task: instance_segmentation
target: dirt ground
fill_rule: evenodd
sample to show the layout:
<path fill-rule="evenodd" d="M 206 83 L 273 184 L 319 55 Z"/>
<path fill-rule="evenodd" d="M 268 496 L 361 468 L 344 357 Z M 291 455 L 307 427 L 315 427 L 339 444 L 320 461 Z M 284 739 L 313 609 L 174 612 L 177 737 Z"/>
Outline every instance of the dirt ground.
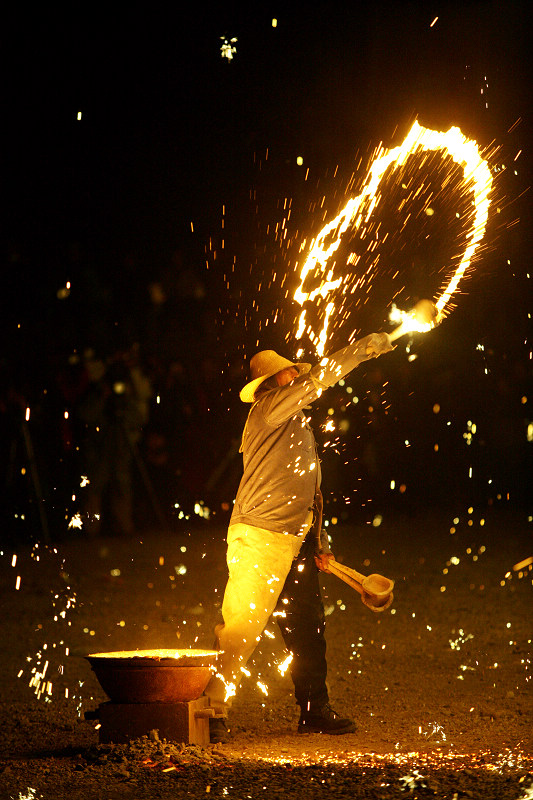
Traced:
<path fill-rule="evenodd" d="M 94 721 L 84 720 L 84 713 L 107 699 L 83 656 L 91 652 L 135 648 L 211 647 L 225 580 L 225 527 L 216 521 L 196 523 L 169 534 L 153 532 L 129 539 L 86 539 L 80 531 L 52 547 L 3 548 L 0 564 L 3 634 L 0 643 L 3 679 L 0 685 L 0 800 L 133 799 L 192 797 L 276 798 L 297 793 L 309 797 L 388 798 L 533 798 L 533 740 L 531 718 L 532 565 L 513 571 L 513 566 L 533 555 L 532 522 L 525 513 L 493 510 L 486 516 L 453 510 L 410 518 L 384 518 L 380 525 L 335 526 L 332 547 L 338 559 L 364 573 L 378 572 L 396 580 L 394 605 L 382 614 L 374 614 L 362 604 L 358 595 L 334 576 L 323 576 L 327 625 L 329 684 L 332 706 L 357 720 L 358 732 L 346 736 L 296 735 L 297 714 L 288 673 L 283 677 L 276 666 L 286 657 L 274 622 L 262 640 L 235 702 L 230 719 L 232 742 L 207 748 L 145 738 L 127 745 L 100 745 Z"/>

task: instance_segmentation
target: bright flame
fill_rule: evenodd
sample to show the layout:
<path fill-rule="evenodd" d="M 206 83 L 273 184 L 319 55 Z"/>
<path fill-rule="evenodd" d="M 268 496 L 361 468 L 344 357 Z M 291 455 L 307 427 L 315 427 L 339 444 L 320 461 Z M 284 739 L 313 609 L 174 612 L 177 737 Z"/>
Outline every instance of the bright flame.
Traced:
<path fill-rule="evenodd" d="M 425 128 L 415 121 L 402 144 L 389 150 L 380 150 L 371 165 L 360 194 L 347 202 L 343 210 L 331 221 L 325 225 L 317 237 L 312 241 L 308 255 L 300 271 L 300 284 L 293 297 L 301 305 L 318 297 L 325 299 L 342 284 L 342 278 L 334 278 L 333 267 L 328 267 L 328 263 L 339 247 L 343 234 L 350 228 L 355 231 L 368 221 L 380 198 L 378 191 L 382 179 L 389 166 L 402 167 L 408 157 L 419 152 L 441 150 L 463 168 L 465 184 L 473 185 L 475 211 L 471 229 L 466 237 L 468 243 L 464 253 L 453 275 L 441 289 L 435 304 L 437 312 L 436 323 L 440 322 L 445 315 L 444 310 L 469 265 L 484 234 L 488 218 L 489 196 L 492 186 L 492 176 L 487 163 L 481 156 L 476 141 L 466 139 L 458 127 L 452 127 L 446 132 L 435 131 Z M 326 342 L 329 322 L 335 304 L 330 300 L 326 308 L 322 330 L 317 334 L 307 329 L 319 355 L 323 355 Z M 304 291 L 303 286 L 308 275 L 319 268 L 322 274 L 320 286 L 308 292 Z M 305 309 L 300 315 L 296 338 L 300 339 L 306 329 Z"/>
<path fill-rule="evenodd" d="M 423 322 L 417 319 L 415 310 L 407 311 L 403 311 L 399 309 L 393 304 L 389 316 L 389 320 L 394 323 L 399 323 L 400 327 L 395 332 L 397 339 L 401 335 L 412 332 L 426 332 L 434 328 L 435 322 Z"/>

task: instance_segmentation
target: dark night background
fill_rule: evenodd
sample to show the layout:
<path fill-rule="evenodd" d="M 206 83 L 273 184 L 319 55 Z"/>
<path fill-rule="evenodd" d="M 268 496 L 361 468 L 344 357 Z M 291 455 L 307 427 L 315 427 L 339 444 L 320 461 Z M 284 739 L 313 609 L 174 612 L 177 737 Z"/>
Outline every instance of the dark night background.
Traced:
<path fill-rule="evenodd" d="M 324 449 L 326 497 L 331 513 L 366 517 L 433 504 L 459 510 L 501 503 L 528 508 L 532 442 L 527 440 L 531 403 L 530 183 L 531 79 L 527 50 L 531 18 L 529 3 L 353 3 L 308 5 L 303 13 L 293 4 L 196 6 L 184 11 L 135 2 L 119 12 L 108 5 L 24 5 L 3 18 L 3 160 L 1 422 L 4 533 L 13 538 L 32 536 L 43 524 L 43 509 L 51 538 L 66 535 L 67 521 L 80 507 L 79 478 L 87 455 L 86 426 L 99 420 L 89 367 L 103 364 L 110 379 L 108 394 L 118 380 L 128 387 L 120 402 L 133 402 L 132 368 L 151 382 L 142 412 L 131 408 L 131 448 L 114 467 L 129 474 L 122 488 L 134 494 L 133 527 L 174 523 L 179 507 L 189 514 L 199 499 L 224 517 L 239 479 L 240 460 L 235 451 L 246 413 L 237 395 L 247 376 L 243 355 L 268 347 L 283 348 L 299 309 L 263 286 L 270 271 L 283 267 L 283 257 L 266 229 L 282 219 L 284 198 L 293 198 L 292 229 L 316 231 L 317 218 L 309 211 L 323 194 L 333 217 L 360 158 L 359 180 L 376 144 L 398 145 L 416 117 L 426 127 L 445 130 L 454 124 L 483 148 L 493 143 L 501 149 L 492 161 L 507 168 L 498 174 L 484 255 L 457 297 L 457 310 L 432 335 L 414 338 L 409 362 L 404 344 L 393 354 L 355 372 L 351 382 L 360 402 L 346 409 L 346 396 L 339 387 L 318 404 L 313 420 L 318 433 L 330 406 L 344 427 L 335 446 Z M 376 303 L 361 329 L 389 329 L 384 308 Z M 237 38 L 234 60 L 220 57 L 221 37 Z M 276 328 L 258 329 L 277 304 L 284 307 Z M 128 420 L 127 406 L 112 410 Z M 469 420 L 477 429 L 468 442 Z"/>

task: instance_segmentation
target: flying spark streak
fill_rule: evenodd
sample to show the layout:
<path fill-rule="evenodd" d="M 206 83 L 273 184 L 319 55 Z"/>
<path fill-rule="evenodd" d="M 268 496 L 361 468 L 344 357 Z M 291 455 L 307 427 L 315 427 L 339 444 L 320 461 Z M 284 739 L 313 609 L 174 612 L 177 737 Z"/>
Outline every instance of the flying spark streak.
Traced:
<path fill-rule="evenodd" d="M 435 322 L 440 322 L 444 317 L 446 307 L 468 268 L 484 235 L 488 218 L 489 196 L 492 186 L 492 177 L 488 164 L 481 156 L 476 142 L 465 137 L 458 127 L 452 127 L 446 132 L 435 131 L 422 127 L 415 121 L 402 144 L 389 150 L 379 150 L 363 182 L 363 188 L 358 196 L 350 199 L 340 213 L 323 227 L 320 233 L 311 243 L 307 257 L 300 271 L 300 284 L 294 294 L 294 299 L 302 308 L 305 303 L 328 299 L 323 318 L 322 329 L 316 333 L 307 322 L 305 307 L 299 316 L 296 339 L 300 339 L 307 330 L 319 356 L 323 355 L 327 339 L 329 323 L 334 311 L 341 317 L 348 293 L 345 286 L 337 308 L 331 296 L 340 289 L 345 278 L 335 276 L 335 265 L 333 258 L 340 246 L 342 237 L 349 229 L 364 236 L 371 215 L 381 199 L 380 184 L 389 167 L 396 169 L 404 166 L 410 156 L 431 151 L 441 152 L 444 157 L 449 156 L 463 169 L 463 186 L 474 194 L 474 211 L 471 229 L 466 235 L 467 244 L 457 267 L 441 288 L 435 304 L 437 314 Z M 306 280 L 313 274 L 319 274 L 319 285 L 311 289 L 305 289 Z M 376 247 L 377 239 L 369 247 Z M 350 257 L 348 261 L 353 264 L 355 260 Z"/>
<path fill-rule="evenodd" d="M 33 661 L 33 666 L 19 669 L 17 676 L 19 680 L 28 670 L 29 674 L 28 686 L 33 689 L 38 700 L 42 699 L 48 703 L 52 703 L 53 683 L 47 674 L 56 671 L 61 675 L 65 674 L 63 663 L 57 664 L 57 658 L 68 657 L 69 649 L 64 639 L 60 639 L 56 634 L 43 641 L 35 655 L 26 655 L 26 662 L 30 665 Z M 62 562 L 58 567 L 61 581 L 60 588 L 57 592 L 51 591 L 51 614 L 46 624 L 54 624 L 54 630 L 63 631 L 72 625 L 72 621 L 67 618 L 76 604 L 76 598 L 68 584 L 63 584 L 69 579 Z M 40 559 L 38 552 L 39 545 L 35 544 L 30 557 L 38 563 Z M 45 548 L 53 557 L 57 556 L 57 549 Z M 39 623 L 36 630 L 41 631 L 46 627 Z M 20 588 L 20 577 L 16 589 Z M 54 696 L 58 695 L 56 689 Z"/>
<path fill-rule="evenodd" d="M 287 656 L 287 657 L 282 663 L 278 665 L 278 669 L 281 675 L 283 676 L 291 663 L 293 659 L 293 657 L 292 653 Z"/>
<path fill-rule="evenodd" d="M 519 571 L 529 566 L 529 565 L 533 564 L 533 556 L 531 556 L 521 561 L 514 565 L 513 566 L 513 570 L 515 571 Z"/>

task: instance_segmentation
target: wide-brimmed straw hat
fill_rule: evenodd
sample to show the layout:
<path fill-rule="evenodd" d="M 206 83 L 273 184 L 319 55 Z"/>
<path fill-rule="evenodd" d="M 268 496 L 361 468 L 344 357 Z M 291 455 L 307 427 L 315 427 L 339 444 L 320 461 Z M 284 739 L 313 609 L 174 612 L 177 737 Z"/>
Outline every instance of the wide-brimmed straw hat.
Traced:
<path fill-rule="evenodd" d="M 282 370 L 291 367 L 297 368 L 301 374 L 307 373 L 311 369 L 311 364 L 293 362 L 281 356 L 272 350 L 261 351 L 254 355 L 250 361 L 250 371 L 252 380 L 244 386 L 240 393 L 240 399 L 246 403 L 252 403 L 255 398 L 255 393 L 260 385 L 266 380 Z"/>

